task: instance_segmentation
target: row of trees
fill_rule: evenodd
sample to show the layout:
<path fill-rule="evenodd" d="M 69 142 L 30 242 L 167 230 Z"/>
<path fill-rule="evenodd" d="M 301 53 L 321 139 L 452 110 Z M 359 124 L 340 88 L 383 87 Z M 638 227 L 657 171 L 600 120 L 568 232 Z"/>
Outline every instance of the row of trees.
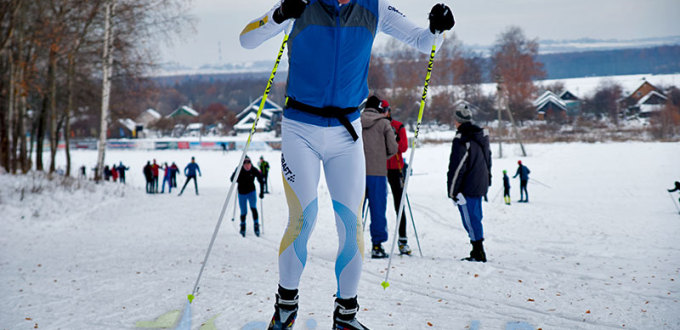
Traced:
<path fill-rule="evenodd" d="M 462 43 L 453 34 L 446 39 L 436 56 L 431 83 L 435 90 L 428 108 L 428 117 L 438 123 L 450 124 L 453 120 L 451 114 L 456 100 L 465 100 L 475 105 L 479 111 L 477 117 L 481 120 L 491 120 L 495 117 L 496 105 L 495 96 L 483 94 L 481 84 L 488 81 L 503 82 L 507 89 L 508 105 L 518 120 L 532 119 L 534 115 L 531 100 L 537 89 L 533 81 L 546 77 L 542 65 L 537 59 L 538 53 L 538 42 L 534 39 L 528 39 L 519 27 L 510 27 L 499 35 L 490 51 L 490 58 L 486 58 L 480 53 L 465 51 Z M 369 74 L 369 86 L 376 92 L 389 99 L 393 107 L 400 110 L 394 115 L 405 120 L 415 118 L 418 110 L 417 100 L 421 92 L 428 57 L 404 46 L 394 40 L 388 42 L 382 51 L 372 59 Z"/>
<path fill-rule="evenodd" d="M 71 122 L 88 122 L 88 130 L 96 126 L 96 122 L 103 123 L 99 131 L 105 131 L 109 121 L 107 100 L 110 96 L 113 112 L 125 112 L 125 107 L 134 104 L 135 108 L 148 98 L 146 84 L 143 75 L 155 61 L 153 49 L 159 44 L 154 40 L 171 40 L 193 21 L 186 14 L 187 0 L 85 0 L 5 0 L 0 3 L 0 165 L 8 172 L 28 171 L 33 165 L 31 155 L 35 146 L 35 169 L 44 171 L 43 142 L 47 137 L 50 151 L 49 172 L 55 171 L 56 152 L 62 132 L 66 142 L 66 173 L 70 175 L 70 157 L 68 140 L 72 131 Z"/>

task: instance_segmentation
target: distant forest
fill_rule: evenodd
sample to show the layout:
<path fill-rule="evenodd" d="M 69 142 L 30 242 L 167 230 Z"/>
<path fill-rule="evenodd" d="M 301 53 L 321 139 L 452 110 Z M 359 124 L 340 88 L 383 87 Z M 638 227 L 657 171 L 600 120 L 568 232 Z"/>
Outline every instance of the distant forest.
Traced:
<path fill-rule="evenodd" d="M 641 74 L 661 74 L 680 73 L 680 45 L 673 45 L 644 48 L 558 53 L 538 55 L 537 60 L 543 64 L 547 79 L 559 79 L 598 76 Z M 172 85 L 186 83 L 224 81 L 249 79 L 264 80 L 269 76 L 269 72 L 257 72 L 253 73 L 215 74 L 205 74 L 186 76 L 157 77 L 152 79 L 162 85 Z M 492 82 L 491 75 L 491 63 L 489 58 L 482 58 L 483 82 Z M 286 76 L 285 71 L 279 76 Z"/>
<path fill-rule="evenodd" d="M 610 50 L 604 51 L 593 51 L 547 54 L 538 56 L 538 61 L 543 63 L 548 79 L 557 79 L 581 77 L 638 74 L 664 74 L 680 72 L 680 44 L 671 46 L 659 46 L 651 48 Z"/>

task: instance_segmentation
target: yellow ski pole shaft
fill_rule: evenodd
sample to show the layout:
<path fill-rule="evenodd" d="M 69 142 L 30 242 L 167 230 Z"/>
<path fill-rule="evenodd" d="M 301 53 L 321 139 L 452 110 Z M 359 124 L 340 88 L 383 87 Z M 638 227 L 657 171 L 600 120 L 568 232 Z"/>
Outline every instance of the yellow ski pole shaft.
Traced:
<path fill-rule="evenodd" d="M 417 147 L 417 141 L 422 120 L 431 75 L 436 49 L 436 40 L 432 46 L 423 90 L 415 133 L 412 143 L 407 172 L 405 175 L 405 180 L 397 217 L 397 222 L 402 217 L 404 210 L 406 196 L 413 166 L 412 166 L 414 158 L 415 150 Z M 391 265 L 392 257 L 394 253 L 394 249 L 396 244 L 396 237 L 398 234 L 398 226 L 395 226 L 395 231 L 393 236 L 393 240 L 391 248 L 385 278 L 381 285 L 385 290 L 389 285 L 388 281 Z"/>

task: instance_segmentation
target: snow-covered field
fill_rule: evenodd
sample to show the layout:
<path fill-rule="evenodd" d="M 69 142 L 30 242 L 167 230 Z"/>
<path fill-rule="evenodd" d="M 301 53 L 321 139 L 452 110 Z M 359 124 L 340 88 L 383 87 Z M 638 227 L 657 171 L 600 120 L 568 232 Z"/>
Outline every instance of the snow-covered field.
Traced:
<path fill-rule="evenodd" d="M 414 257 L 395 257 L 387 291 L 380 286 L 388 261 L 366 258 L 359 288 L 360 320 L 373 329 L 593 329 L 614 328 L 637 329 L 680 329 L 680 217 L 666 191 L 680 176 L 680 143 L 609 143 L 605 144 L 556 144 L 526 145 L 529 156 L 522 159 L 532 172 L 530 204 L 504 205 L 500 196 L 502 169 L 514 174 L 520 148 L 504 144 L 505 159 L 494 159 L 494 181 L 483 209 L 488 263 L 459 262 L 471 249 L 457 211 L 445 196 L 445 175 L 450 145 L 426 145 L 417 150 L 409 195 L 424 257 L 419 256 L 412 230 L 408 230 Z M 31 177 L 0 175 L 0 315 L 0 329 L 133 329 L 139 321 L 150 321 L 170 311 L 181 309 L 191 291 L 228 189 L 228 177 L 235 166 L 240 153 L 169 151 L 107 151 L 107 164 L 122 161 L 131 167 L 126 185 L 80 183 L 84 188 L 68 193 Z M 264 236 L 255 239 L 250 222 L 247 238 L 239 237 L 230 206 L 202 278 L 193 309 L 194 329 L 213 318 L 216 329 L 263 329 L 273 312 L 273 297 L 278 280 L 277 255 L 287 213 L 278 163 L 280 153 L 268 150 L 262 155 L 272 163 L 271 193 L 264 198 Z M 309 244 L 309 257 L 300 288 L 300 310 L 296 329 L 329 329 L 335 289 L 334 266 L 337 240 L 328 191 L 322 178 L 319 190 L 319 219 Z M 200 197 L 189 188 L 181 198 L 174 194 L 145 195 L 141 167 L 146 160 L 175 161 L 183 167 L 194 154 L 204 175 L 199 178 Z M 96 151 L 74 151 L 74 166 L 95 164 Z M 389 203 L 390 237 L 394 228 L 394 213 Z M 518 200 L 518 182 L 513 179 L 512 200 Z M 30 187 L 44 186 L 40 194 L 30 193 Z M 21 201 L 20 187 L 27 187 Z"/>

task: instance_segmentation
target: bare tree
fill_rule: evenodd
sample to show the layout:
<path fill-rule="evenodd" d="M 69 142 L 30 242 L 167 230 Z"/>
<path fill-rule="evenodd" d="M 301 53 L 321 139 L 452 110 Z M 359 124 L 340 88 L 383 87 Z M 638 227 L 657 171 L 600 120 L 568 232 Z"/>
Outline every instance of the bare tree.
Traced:
<path fill-rule="evenodd" d="M 510 110 L 515 113 L 517 119 L 522 120 L 530 119 L 534 117 L 534 112 L 529 101 L 537 90 L 532 80 L 545 77 L 545 72 L 542 63 L 537 61 L 538 49 L 539 47 L 536 39 L 528 40 L 522 31 L 519 27 L 509 27 L 506 31 L 500 34 L 491 50 L 492 72 L 497 80 L 502 79 L 507 89 Z"/>

